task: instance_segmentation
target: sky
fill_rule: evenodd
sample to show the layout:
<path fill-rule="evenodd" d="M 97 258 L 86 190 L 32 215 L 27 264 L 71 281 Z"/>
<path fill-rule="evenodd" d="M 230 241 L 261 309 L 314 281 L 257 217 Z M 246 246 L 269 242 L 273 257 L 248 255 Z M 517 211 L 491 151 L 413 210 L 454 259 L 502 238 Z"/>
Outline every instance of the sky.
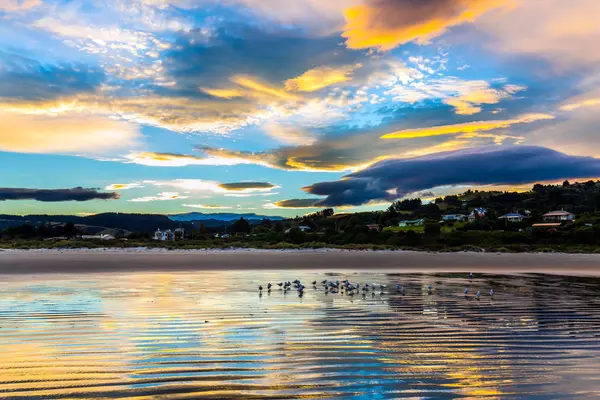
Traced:
<path fill-rule="evenodd" d="M 533 183 L 600 178 L 600 2 L 593 0 L 249 0 L 0 0 L 0 214 L 91 214 L 103 212 L 134 212 L 139 213 L 232 212 L 290 216 L 301 215 L 327 207 L 347 211 L 380 210 L 398 198 L 419 196 L 426 199 L 471 188 L 521 188 Z"/>

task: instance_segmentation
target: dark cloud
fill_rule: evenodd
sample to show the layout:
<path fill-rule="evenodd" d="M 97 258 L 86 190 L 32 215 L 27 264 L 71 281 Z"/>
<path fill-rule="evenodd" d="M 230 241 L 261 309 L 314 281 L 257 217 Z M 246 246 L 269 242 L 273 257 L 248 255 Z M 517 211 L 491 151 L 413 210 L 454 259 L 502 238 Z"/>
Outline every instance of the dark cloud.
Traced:
<path fill-rule="evenodd" d="M 234 183 L 223 183 L 218 186 L 222 188 L 231 191 L 239 191 L 255 189 L 271 189 L 277 187 L 273 184 L 268 182 L 236 182 Z"/>
<path fill-rule="evenodd" d="M 105 74 L 99 69 L 81 65 L 44 65 L 35 60 L 0 51 L 0 97 L 25 100 L 37 100 L 50 99 L 83 92 L 91 92 L 105 80 Z"/>
<path fill-rule="evenodd" d="M 304 189 L 312 195 L 327 196 L 315 205 L 322 206 L 361 205 L 372 201 L 385 200 L 390 201 L 418 191 L 429 189 L 437 186 L 466 184 L 476 185 L 499 184 L 521 184 L 539 181 L 556 180 L 568 178 L 592 178 L 600 176 L 600 159 L 567 155 L 547 148 L 535 146 L 489 146 L 441 153 L 409 159 L 389 159 L 376 163 L 365 169 L 349 175 L 338 181 L 316 183 Z"/>
<path fill-rule="evenodd" d="M 351 48 L 359 48 L 378 47 L 383 50 L 389 50 L 399 45 L 413 41 L 420 43 L 425 43 L 433 37 L 440 35 L 449 27 L 472 21 L 487 11 L 509 2 L 507 0 L 382 0 L 365 0 L 363 4 L 351 9 L 346 14 L 346 24 L 343 35 L 347 39 L 347 46 Z"/>
<path fill-rule="evenodd" d="M 228 83 L 230 77 L 236 75 L 252 75 L 271 82 L 280 82 L 297 76 L 312 68 L 323 65 L 334 65 L 351 64 L 364 57 L 360 52 L 349 50 L 341 46 L 339 36 L 319 37 L 307 37 L 293 30 L 281 31 L 264 31 L 241 24 L 223 26 L 212 35 L 209 42 L 192 39 L 198 36 L 198 32 L 191 31 L 180 37 L 177 44 L 166 56 L 164 64 L 169 74 L 179 83 L 178 87 L 218 86 Z"/>
<path fill-rule="evenodd" d="M 0 201 L 11 200 L 35 200 L 45 202 L 81 201 L 86 201 L 100 199 L 105 200 L 118 199 L 120 194 L 113 192 L 100 192 L 95 189 L 88 189 L 80 187 L 69 189 L 41 189 L 19 188 L 0 188 Z"/>
<path fill-rule="evenodd" d="M 276 202 L 275 205 L 282 208 L 301 208 L 320 207 L 317 205 L 321 199 L 287 199 L 289 200 L 284 200 Z"/>
<path fill-rule="evenodd" d="M 465 1 L 461 0 L 367 0 L 366 4 L 372 11 L 369 21 L 369 27 L 381 29 L 392 28 L 402 26 L 415 26 L 433 20 L 445 20 L 458 14 L 465 9 Z M 488 0 L 480 0 L 481 3 Z"/>

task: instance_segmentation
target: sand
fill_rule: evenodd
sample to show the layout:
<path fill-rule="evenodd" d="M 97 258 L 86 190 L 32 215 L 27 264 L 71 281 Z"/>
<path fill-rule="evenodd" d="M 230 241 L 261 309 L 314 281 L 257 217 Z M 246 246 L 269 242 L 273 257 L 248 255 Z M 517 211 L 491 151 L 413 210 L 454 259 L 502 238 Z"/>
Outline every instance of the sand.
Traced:
<path fill-rule="evenodd" d="M 60 251 L 53 250 L 35 251 L 17 251 L 5 250 L 0 252 L 0 274 L 67 273 L 82 273 L 148 271 L 221 270 L 271 270 L 275 269 L 308 270 L 315 269 L 331 271 L 346 270 L 382 270 L 411 272 L 444 271 L 501 272 L 514 273 L 525 272 L 573 275 L 600 275 L 600 254 L 573 254 L 523 253 L 517 254 L 495 253 L 435 253 L 400 251 L 383 251 L 379 252 L 322 250 L 308 251 L 277 251 L 255 250 L 207 251 L 97 250 L 82 250 Z"/>

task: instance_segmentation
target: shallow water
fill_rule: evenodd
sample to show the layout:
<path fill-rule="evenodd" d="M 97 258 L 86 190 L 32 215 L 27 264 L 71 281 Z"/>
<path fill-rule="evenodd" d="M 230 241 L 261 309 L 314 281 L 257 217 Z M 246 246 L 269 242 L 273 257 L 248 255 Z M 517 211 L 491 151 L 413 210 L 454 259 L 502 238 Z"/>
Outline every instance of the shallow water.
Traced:
<path fill-rule="evenodd" d="M 600 279 L 588 277 L 477 274 L 471 283 L 464 274 L 410 274 L 366 273 L 328 274 L 311 271 L 296 273 L 272 271 L 205 272 L 13 276 L 0 276 L 0 398 L 211 398 L 353 398 L 376 399 L 401 398 L 492 398 L 563 399 L 600 398 Z M 308 282 L 325 279 L 384 284 L 389 287 L 366 295 L 326 294 L 320 283 L 315 290 Z M 294 290 L 285 294 L 277 289 L 258 295 L 257 286 L 298 278 L 308 287 L 301 299 Z M 395 291 L 396 282 L 405 286 L 404 296 Z M 472 296 L 479 289 L 483 296 L 478 300 Z M 468 299 L 463 294 L 464 287 L 471 288 Z M 488 293 L 493 286 L 496 293 L 492 299 Z"/>

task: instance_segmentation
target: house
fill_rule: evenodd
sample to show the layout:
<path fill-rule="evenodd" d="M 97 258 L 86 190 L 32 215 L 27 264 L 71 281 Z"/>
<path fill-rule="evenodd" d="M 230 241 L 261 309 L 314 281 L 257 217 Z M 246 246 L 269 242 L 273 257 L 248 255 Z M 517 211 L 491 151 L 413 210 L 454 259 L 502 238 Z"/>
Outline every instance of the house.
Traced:
<path fill-rule="evenodd" d="M 376 224 L 369 224 L 367 225 L 366 225 L 369 230 L 373 230 L 379 232 L 381 228 L 380 229 L 380 225 Z"/>
<path fill-rule="evenodd" d="M 527 217 L 518 213 L 508 213 L 497 218 L 503 220 L 507 222 L 520 222 L 527 218 Z"/>
<path fill-rule="evenodd" d="M 297 230 L 298 229 L 303 232 L 310 232 L 312 230 L 311 227 L 307 226 L 305 226 L 299 225 L 301 226 L 297 226 Z M 289 228 L 283 233 L 288 233 L 294 228 Z"/>
<path fill-rule="evenodd" d="M 447 214 L 442 216 L 442 220 L 445 221 L 463 221 L 467 220 L 467 215 L 461 214 Z"/>
<path fill-rule="evenodd" d="M 425 220 L 423 219 L 419 219 L 415 220 L 408 220 L 400 221 L 399 226 L 400 227 L 407 227 L 420 226 L 424 225 Z"/>
<path fill-rule="evenodd" d="M 480 208 L 475 208 L 470 214 L 468 218 L 471 221 L 485 218 L 487 215 L 487 209 L 478 207 Z"/>
<path fill-rule="evenodd" d="M 575 215 L 571 213 L 566 211 L 561 210 L 559 211 L 554 211 L 547 213 L 543 215 L 543 222 L 554 223 L 570 222 L 574 221 Z"/>
<path fill-rule="evenodd" d="M 154 235 L 154 240 L 164 241 L 175 240 L 175 233 L 169 229 L 170 230 L 166 230 L 162 231 L 158 228 Z"/>
<path fill-rule="evenodd" d="M 176 228 L 174 231 L 175 239 L 177 239 L 181 240 L 185 239 L 185 230 L 182 228 Z"/>

